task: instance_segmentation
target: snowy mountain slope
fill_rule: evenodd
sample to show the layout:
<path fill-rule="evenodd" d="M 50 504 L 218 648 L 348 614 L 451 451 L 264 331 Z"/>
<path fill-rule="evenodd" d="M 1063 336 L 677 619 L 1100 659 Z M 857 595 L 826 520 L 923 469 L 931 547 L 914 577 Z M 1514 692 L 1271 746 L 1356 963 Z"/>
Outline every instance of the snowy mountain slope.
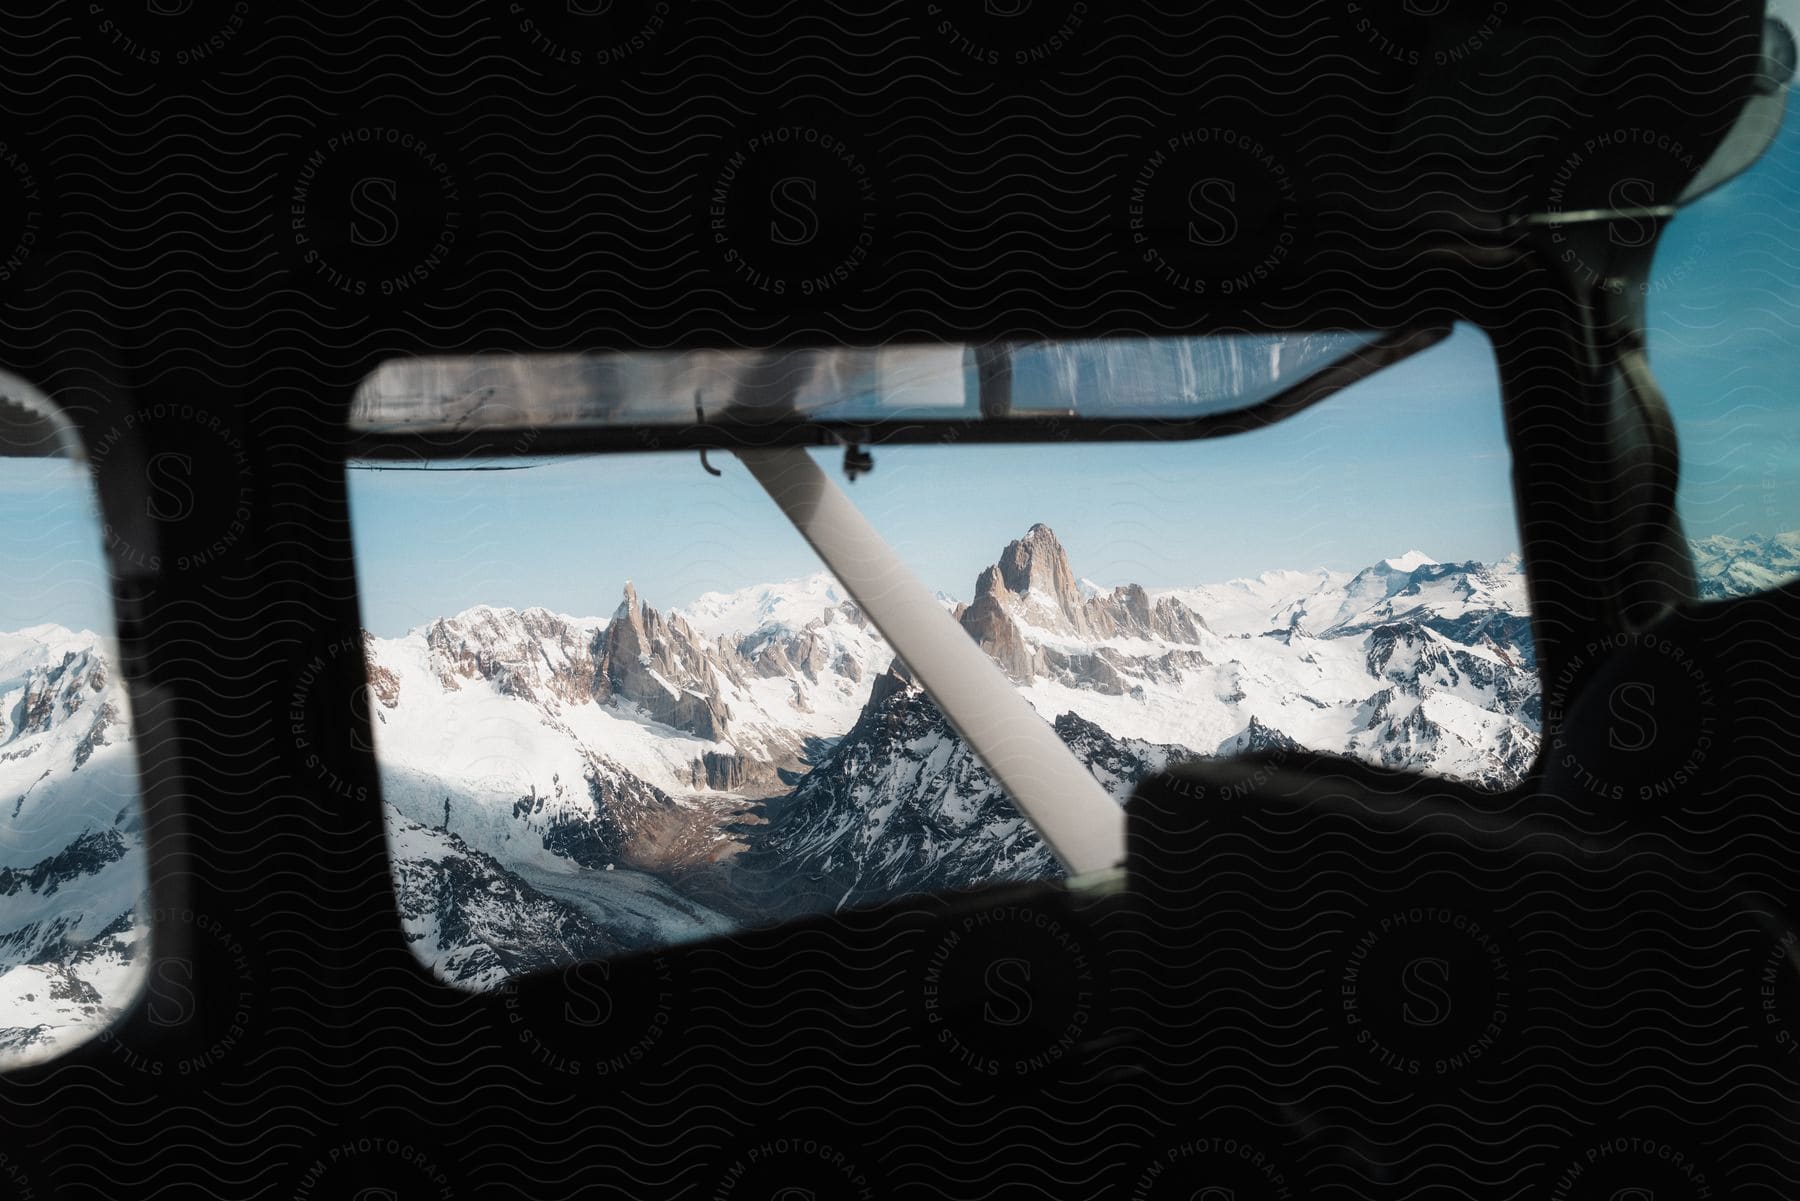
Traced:
<path fill-rule="evenodd" d="M 666 616 L 643 603 L 628 583 L 618 610 L 604 625 L 535 610 L 516 611 L 479 607 L 392 639 L 368 639 L 369 660 L 380 669 L 376 692 L 384 711 L 377 731 L 405 724 L 421 732 L 387 739 L 396 760 L 413 753 L 427 729 L 482 711 L 464 725 L 485 732 L 516 724 L 558 726 L 562 741 L 604 750 L 606 758 L 662 791 L 780 789 L 779 769 L 797 767 L 808 739 L 840 733 L 854 718 L 872 678 L 892 656 L 854 606 L 839 602 L 798 626 L 765 623 L 731 637 L 708 638 L 678 613 Z M 524 758 L 541 764 L 545 748 L 538 738 Z M 519 735 L 516 727 L 492 742 L 502 746 Z"/>
<path fill-rule="evenodd" d="M 95 634 L 42 626 L 0 636 L 0 1055 L 31 1059 L 101 1028 L 128 1000 L 135 986 L 134 960 L 143 933 L 134 923 L 146 878 L 127 697 Z"/>
<path fill-rule="evenodd" d="M 1332 595 L 1354 579 L 1354 573 L 1319 570 L 1313 572 L 1282 570 L 1268 571 L 1253 579 L 1241 578 L 1222 583 L 1185 588 L 1159 590 L 1158 595 L 1172 596 L 1197 612 L 1205 614 L 1209 628 L 1223 636 L 1259 634 L 1273 628 L 1287 628 L 1291 623 L 1291 611 L 1313 597 Z"/>
<path fill-rule="evenodd" d="M 457 923 L 431 918 L 422 892 L 407 911 L 408 933 L 431 945 L 434 962 L 458 979 L 485 986 L 503 977 L 501 946 L 525 945 L 530 919 L 501 913 L 561 902 L 626 948 L 719 932 L 734 924 L 671 885 L 742 849 L 738 828 L 749 799 L 785 790 L 816 745 L 849 727 L 874 675 L 892 656 L 853 606 L 835 601 L 800 620 L 794 605 L 742 605 L 754 628 L 709 639 L 680 613 L 664 614 L 643 603 L 629 583 L 612 618 L 589 622 L 539 610 L 473 609 L 389 640 L 366 638 L 376 742 L 396 861 L 432 837 L 455 840 L 454 852 L 435 853 L 434 862 L 457 864 L 457 881 L 503 873 L 522 890 L 504 905 L 488 900 Z M 464 904 L 474 894 L 461 883 L 443 884 L 437 870 L 432 887 Z M 765 602 L 782 590 L 760 589 Z"/>
<path fill-rule="evenodd" d="M 822 571 L 805 578 L 773 584 L 760 584 L 729 592 L 708 592 L 678 611 L 696 630 L 709 639 L 727 638 L 734 640 L 751 631 L 780 628 L 796 631 L 850 599 L 834 576 Z"/>
<path fill-rule="evenodd" d="M 766 807 L 767 825 L 752 838 L 751 849 L 732 862 L 734 887 L 770 918 L 863 904 L 917 892 L 1058 875 L 1061 871 L 1041 839 L 923 691 L 895 671 L 881 677 L 857 723 L 787 797 Z M 1071 713 L 1055 719 L 1056 732 L 1122 804 L 1137 780 L 1187 754 L 1182 749 L 1115 737 Z"/>
<path fill-rule="evenodd" d="M 149 928 L 128 912 L 88 939 L 48 949 L 33 961 L 12 966 L 0 975 L 0 1047 L 0 1061 L 9 1066 L 25 1065 L 56 1055 L 100 1033 L 126 1008 L 141 989 L 144 955 L 148 947 Z"/>
<path fill-rule="evenodd" d="M 1207 615 L 1211 625 L 1226 634 L 1258 634 L 1273 629 L 1295 629 L 1312 636 L 1369 627 L 1409 616 L 1434 619 L 1449 633 L 1471 618 L 1492 615 L 1520 623 L 1507 636 L 1518 640 L 1528 609 L 1523 568 L 1517 554 L 1493 563 L 1438 563 L 1417 551 L 1398 558 L 1384 560 L 1357 573 L 1272 571 L 1254 580 L 1239 579 L 1224 584 L 1169 590 L 1164 593 Z"/>
<path fill-rule="evenodd" d="M 388 822 L 396 897 L 406 936 L 417 954 L 445 979 L 475 989 L 495 988 L 513 975 L 551 965 L 589 960 L 729 931 L 735 924 L 687 899 L 653 876 L 629 870 L 567 871 L 515 863 L 511 869 L 448 830 L 411 821 L 388 806 Z"/>
<path fill-rule="evenodd" d="M 626 949 L 626 944 L 578 909 L 538 892 L 491 856 L 474 850 L 454 834 L 420 825 L 396 814 L 390 806 L 388 825 L 395 893 L 407 939 L 418 956 L 444 978 L 474 989 L 495 988 L 511 976 L 548 964 L 606 957 Z"/>
<path fill-rule="evenodd" d="M 1537 730 L 1536 688 L 1522 575 L 1516 562 L 1443 564 L 1415 551 L 1352 574 L 1282 572 L 1216 586 L 1150 594 L 1132 585 L 1082 596 L 1055 534 L 1039 525 L 1004 550 L 999 566 L 981 573 L 974 601 L 961 615 L 964 626 L 1003 666 L 1046 719 L 1072 712 L 1111 733 L 1220 755 L 1243 743 L 1251 720 L 1293 743 L 1502 786 L 1514 782 L 1532 760 Z"/>

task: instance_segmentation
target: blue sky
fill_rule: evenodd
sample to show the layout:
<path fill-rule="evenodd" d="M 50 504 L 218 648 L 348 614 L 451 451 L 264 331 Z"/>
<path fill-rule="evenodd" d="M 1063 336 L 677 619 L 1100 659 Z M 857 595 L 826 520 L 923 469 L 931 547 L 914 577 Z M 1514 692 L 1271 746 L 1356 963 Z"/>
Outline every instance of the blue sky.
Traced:
<path fill-rule="evenodd" d="M 54 624 L 111 635 L 111 595 L 102 552 L 100 527 L 86 472 L 65 459 L 0 459 L 0 562 L 4 571 L 4 585 L 0 587 L 0 630 L 10 631 L 41 624 Z"/>
<path fill-rule="evenodd" d="M 1492 355 L 1483 336 L 1472 331 L 1279 426 L 1213 442 L 1005 447 L 896 447 L 876 451 L 876 470 L 845 487 L 867 515 L 931 588 L 967 599 L 979 571 L 1034 522 L 1046 522 L 1065 543 L 1076 571 L 1101 583 L 1192 584 L 1283 567 L 1356 567 L 1417 547 L 1439 557 L 1498 557 L 1517 547 Z M 654 606 L 680 606 L 702 593 L 804 575 L 820 569 L 812 553 L 734 459 L 713 455 L 724 476 L 707 476 L 692 453 L 551 460 L 525 471 L 354 471 L 350 481 L 365 625 L 385 636 L 474 604 L 537 605 L 585 616 L 610 614 L 628 577 Z M 817 456 L 839 478 L 836 453 Z"/>
<path fill-rule="evenodd" d="M 1774 146 L 1747 173 L 1688 207 L 1670 223 L 1658 247 L 1648 303 L 1648 344 L 1653 369 L 1674 412 L 1684 469 L 1679 503 L 1689 535 L 1771 533 L 1800 528 L 1800 123 L 1791 110 L 1800 100 L 1790 98 L 1790 113 Z"/>
<path fill-rule="evenodd" d="M 1493 558 L 1517 548 L 1494 368 L 1484 338 L 1465 329 L 1447 343 L 1279 426 L 1207 443 L 973 448 L 897 447 L 877 453 L 877 470 L 847 488 L 931 588 L 967 598 L 977 572 L 1036 520 L 1052 525 L 1067 546 L 1076 572 L 1103 584 L 1183 585 L 1289 567 L 1356 568 L 1415 547 L 1439 558 Z M 352 471 L 350 480 L 365 625 L 386 636 L 474 604 L 540 605 L 585 616 L 610 613 L 628 577 L 653 605 L 681 606 L 702 592 L 811 574 L 819 563 L 734 460 L 714 455 L 724 477 L 706 476 L 693 454 L 554 460 L 514 472 Z M 1649 300 L 1652 362 L 1672 404 L 1683 444 L 1682 510 L 1690 534 L 1753 534 L 1800 528 L 1800 194 L 1800 121 L 1790 120 L 1777 145 L 1751 172 L 1682 213 L 1663 236 Z M 99 535 L 85 479 L 66 463 L 9 459 L 0 469 L 0 630 L 47 622 L 103 630 L 112 624 Z"/>

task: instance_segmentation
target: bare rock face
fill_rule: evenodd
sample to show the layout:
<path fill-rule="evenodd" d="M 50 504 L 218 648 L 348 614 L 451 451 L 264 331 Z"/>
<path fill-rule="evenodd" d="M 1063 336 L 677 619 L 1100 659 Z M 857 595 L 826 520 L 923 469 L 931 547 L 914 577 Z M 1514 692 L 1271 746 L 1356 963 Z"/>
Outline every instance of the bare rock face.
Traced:
<path fill-rule="evenodd" d="M 1127 637 L 1156 638 L 1179 643 L 1198 643 L 1207 627 L 1202 618 L 1176 599 L 1168 597 L 1153 600 L 1140 584 L 1133 583 L 1115 589 L 1108 595 L 1089 598 L 1084 605 L 1085 626 L 1094 638 Z"/>
<path fill-rule="evenodd" d="M 978 578 L 976 599 L 962 614 L 960 623 L 981 648 L 1014 680 L 1021 683 L 1029 682 L 1043 666 L 1038 650 L 1025 640 L 1017 619 L 1018 597 L 1004 586 L 1002 573 L 998 567 L 988 567 Z"/>
<path fill-rule="evenodd" d="M 75 746 L 73 770 L 78 771 L 88 760 L 97 749 L 116 741 L 124 732 L 118 729 L 121 724 L 121 715 L 118 707 L 111 700 L 102 703 L 91 725 Z"/>
<path fill-rule="evenodd" d="M 641 602 L 632 583 L 626 582 L 623 599 L 601 637 L 594 694 L 627 701 L 641 709 L 650 719 L 713 741 L 725 737 L 730 713 L 717 697 L 710 673 L 724 666 L 706 654 L 705 643 L 681 617 L 667 618 Z"/>
<path fill-rule="evenodd" d="M 694 787 L 741 793 L 766 792 L 782 788 L 781 765 L 765 760 L 751 758 L 741 754 L 707 751 L 692 764 L 688 782 Z"/>
<path fill-rule="evenodd" d="M 864 706 L 865 713 L 878 709 L 887 698 L 895 694 L 917 687 L 909 670 L 903 662 L 896 657 L 886 670 L 874 679 L 870 695 Z"/>
<path fill-rule="evenodd" d="M 1085 627 L 1091 638 L 1102 639 L 1119 637 L 1155 639 L 1188 644 L 1198 643 L 1208 628 L 1203 618 L 1178 600 L 1168 597 L 1152 599 L 1142 585 L 1134 583 L 1116 588 L 1111 593 L 1088 598 L 1084 604 Z"/>
<path fill-rule="evenodd" d="M 998 579 L 1005 589 L 1021 600 L 1034 601 L 1033 617 L 1040 612 L 1053 619 L 1050 627 L 1063 632 L 1085 633 L 1087 626 L 1081 594 L 1064 549 L 1050 528 L 1040 523 L 1032 526 L 1025 536 L 1008 544 L 997 563 Z"/>
<path fill-rule="evenodd" d="M 787 654 L 786 645 L 783 641 L 772 640 L 760 650 L 752 662 L 754 673 L 760 678 L 790 678 L 798 673 Z M 722 637 L 718 643 L 721 650 L 730 650 L 730 644 Z"/>
<path fill-rule="evenodd" d="M 790 661 L 811 681 L 816 683 L 821 675 L 830 669 L 831 657 L 828 646 L 813 628 L 809 627 L 796 641 L 794 652 L 789 655 Z"/>
<path fill-rule="evenodd" d="M 17 732 L 21 736 L 29 736 L 46 732 L 50 727 L 55 710 L 56 696 L 55 681 L 39 675 L 28 683 L 21 704 Z"/>
<path fill-rule="evenodd" d="M 370 690 L 384 707 L 391 710 L 398 706 L 400 694 L 400 681 L 392 670 L 378 662 L 374 649 L 374 636 L 364 630 L 363 637 L 365 667 L 367 672 Z"/>
<path fill-rule="evenodd" d="M 1173 597 L 1152 598 L 1140 584 L 1129 584 L 1105 595 L 1083 598 L 1063 547 L 1048 527 L 1037 523 L 1020 539 L 1009 543 L 995 566 L 985 569 L 977 579 L 974 602 L 955 613 L 963 627 L 1015 682 L 1027 683 L 1035 677 L 1052 676 L 1067 683 L 1115 693 L 1125 689 L 1112 658 L 1103 653 L 1072 653 L 1041 647 L 1028 630 L 1066 635 L 1091 643 L 1117 638 L 1154 639 L 1192 645 L 1200 642 L 1207 628 L 1202 618 Z"/>

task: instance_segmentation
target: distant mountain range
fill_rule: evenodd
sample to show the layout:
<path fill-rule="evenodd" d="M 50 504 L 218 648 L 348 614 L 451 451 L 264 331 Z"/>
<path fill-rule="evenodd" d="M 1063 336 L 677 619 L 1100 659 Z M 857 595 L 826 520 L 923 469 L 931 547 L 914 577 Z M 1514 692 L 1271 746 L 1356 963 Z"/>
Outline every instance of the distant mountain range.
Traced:
<path fill-rule="evenodd" d="M 521 972 L 925 890 L 1055 875 L 1049 851 L 831 576 L 708 594 L 677 613 L 654 610 L 629 585 L 607 619 L 478 607 L 390 639 L 364 636 L 396 887 L 409 941 L 445 978 L 485 989 Z M 1301 745 L 1504 788 L 1527 772 L 1537 752 L 1541 708 L 1519 561 L 1440 563 L 1416 551 L 1352 572 L 1283 572 L 1186 589 L 1102 588 L 1078 577 L 1052 530 L 1036 525 L 979 574 L 968 602 L 943 598 L 947 608 L 1121 803 L 1139 778 L 1181 758 Z M 141 844 L 124 694 L 90 634 L 43 626 L 0 637 L 0 999 L 0 1056 L 41 1054 L 71 1030 L 95 1026 L 128 997 L 146 930 L 135 919 Z M 1706 538 L 1693 544 L 1708 598 L 1752 593 L 1800 574 L 1800 531 L 1761 539 Z"/>
<path fill-rule="evenodd" d="M 1717 535 L 1691 541 L 1701 596 L 1706 599 L 1719 599 L 1769 590 L 1800 576 L 1800 530 L 1740 539 Z"/>

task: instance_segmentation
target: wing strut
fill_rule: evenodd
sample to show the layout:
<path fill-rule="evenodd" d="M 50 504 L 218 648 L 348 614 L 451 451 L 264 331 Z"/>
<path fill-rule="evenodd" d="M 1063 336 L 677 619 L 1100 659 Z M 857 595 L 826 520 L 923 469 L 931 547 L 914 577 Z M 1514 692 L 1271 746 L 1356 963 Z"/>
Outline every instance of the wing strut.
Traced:
<path fill-rule="evenodd" d="M 740 460 L 829 567 L 1072 876 L 1113 868 L 1124 859 L 1124 812 L 1002 672 L 890 548 L 851 501 L 802 448 L 734 451 Z"/>

